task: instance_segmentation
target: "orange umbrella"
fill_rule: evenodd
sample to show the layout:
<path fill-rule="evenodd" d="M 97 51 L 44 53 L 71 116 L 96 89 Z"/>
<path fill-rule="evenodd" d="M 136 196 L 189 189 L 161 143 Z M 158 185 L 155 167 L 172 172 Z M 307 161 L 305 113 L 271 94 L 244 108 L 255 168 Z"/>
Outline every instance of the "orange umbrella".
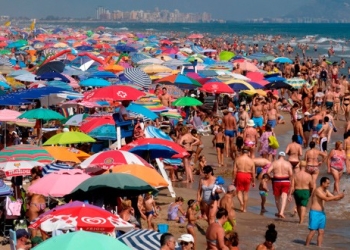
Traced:
<path fill-rule="evenodd" d="M 140 165 L 134 164 L 131 164 L 127 165 L 119 165 L 112 168 L 106 171 L 104 174 L 107 174 L 111 172 L 114 173 L 123 173 L 130 174 L 143 180 L 152 186 L 157 188 L 160 187 L 166 187 L 169 185 L 167 181 L 154 169 Z"/>
<path fill-rule="evenodd" d="M 55 160 L 58 160 L 67 162 L 71 162 L 80 163 L 81 161 L 81 159 L 85 159 L 89 157 L 90 157 L 90 155 L 80 150 L 73 148 L 64 147 L 60 146 L 46 146 L 44 147 Z"/>
<path fill-rule="evenodd" d="M 105 65 L 104 70 L 109 71 L 115 73 L 116 73 L 120 72 L 124 70 L 124 67 L 120 65 L 111 64 L 106 66 Z"/>

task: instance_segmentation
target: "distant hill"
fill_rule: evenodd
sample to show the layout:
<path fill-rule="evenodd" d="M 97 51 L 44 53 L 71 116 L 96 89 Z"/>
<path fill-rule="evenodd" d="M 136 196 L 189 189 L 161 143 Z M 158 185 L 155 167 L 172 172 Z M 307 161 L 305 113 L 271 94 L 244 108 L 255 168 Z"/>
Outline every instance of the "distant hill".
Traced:
<path fill-rule="evenodd" d="M 319 18 L 331 20 L 350 20 L 350 0 L 312 0 L 309 2 L 302 6 L 297 9 L 292 11 L 283 17 L 286 18 L 301 18 L 305 17 L 312 18 Z"/>

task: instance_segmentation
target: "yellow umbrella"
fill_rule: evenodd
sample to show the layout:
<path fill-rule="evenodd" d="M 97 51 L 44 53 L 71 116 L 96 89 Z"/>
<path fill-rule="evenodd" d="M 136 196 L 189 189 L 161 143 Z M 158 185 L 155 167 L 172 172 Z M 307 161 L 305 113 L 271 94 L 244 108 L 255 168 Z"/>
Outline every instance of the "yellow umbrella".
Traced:
<path fill-rule="evenodd" d="M 132 175 L 139 178 L 143 180 L 152 186 L 157 188 L 162 187 L 166 187 L 169 185 L 167 181 L 154 169 L 149 167 L 144 166 L 135 164 L 131 164 L 127 165 L 119 165 L 112 168 L 106 171 L 104 174 L 107 174 L 111 172 L 114 173 L 123 173 Z"/>
<path fill-rule="evenodd" d="M 162 65 L 152 64 L 151 65 L 147 65 L 143 67 L 140 67 L 141 70 L 148 74 L 165 73 L 171 73 L 172 71 L 173 70 L 167 67 Z"/>
<path fill-rule="evenodd" d="M 44 147 L 55 160 L 58 160 L 67 162 L 71 162 L 80 163 L 82 159 L 83 160 L 89 157 L 90 157 L 90 155 L 80 150 L 73 148 L 66 147 L 60 146 L 44 146 Z"/>
<path fill-rule="evenodd" d="M 261 96 L 267 96 L 267 93 L 263 90 L 259 89 L 256 89 L 252 90 L 242 90 L 241 92 L 248 94 L 250 96 L 251 96 L 257 93 Z"/>
<path fill-rule="evenodd" d="M 236 79 L 235 79 L 231 77 L 230 78 L 226 76 L 225 77 L 219 76 L 220 77 L 216 77 L 220 80 L 225 83 L 229 85 L 240 84 L 241 84 L 247 87 L 249 91 L 250 90 L 255 90 L 253 86 L 247 82 L 242 80 Z M 231 87 L 232 89 L 232 86 Z"/>
<path fill-rule="evenodd" d="M 9 85 L 15 88 L 26 88 L 26 86 L 20 82 L 15 80 L 14 78 L 10 77 L 6 77 L 6 80 Z"/>
<path fill-rule="evenodd" d="M 65 48 L 69 47 L 68 44 L 61 42 L 59 42 L 55 44 L 54 43 L 53 47 L 58 48 Z"/>

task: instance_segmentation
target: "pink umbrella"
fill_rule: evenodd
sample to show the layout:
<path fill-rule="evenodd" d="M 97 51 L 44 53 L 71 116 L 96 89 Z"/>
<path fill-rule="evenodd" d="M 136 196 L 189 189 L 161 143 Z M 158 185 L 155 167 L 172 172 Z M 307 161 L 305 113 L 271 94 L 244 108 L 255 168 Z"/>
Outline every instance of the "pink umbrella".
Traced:
<path fill-rule="evenodd" d="M 102 106 L 97 103 L 98 102 L 88 101 L 82 101 L 81 99 L 78 99 L 74 100 L 68 101 L 62 104 L 62 106 L 69 107 L 75 107 L 79 105 L 84 107 L 91 108 L 97 107 L 101 107 Z"/>
<path fill-rule="evenodd" d="M 79 88 L 80 86 L 76 80 L 70 76 L 65 74 L 61 74 L 63 75 L 71 82 L 67 83 L 73 88 Z"/>
<path fill-rule="evenodd" d="M 35 183 L 28 187 L 28 191 L 31 193 L 45 195 L 43 196 L 61 197 L 72 192 L 74 188 L 87 179 L 91 177 L 87 174 L 85 174 L 82 170 L 74 169 L 72 170 L 62 170 L 51 173 L 45 176 L 37 181 Z"/>
<path fill-rule="evenodd" d="M 246 78 L 247 76 L 250 80 L 255 82 L 255 81 L 264 79 L 265 77 L 263 76 L 265 75 L 260 72 L 249 72 L 246 74 Z"/>
<path fill-rule="evenodd" d="M 187 76 L 196 80 L 203 85 L 204 84 L 211 79 L 209 78 L 205 78 L 201 77 L 198 73 L 193 72 L 190 72 L 186 73 L 186 75 Z"/>
<path fill-rule="evenodd" d="M 254 64 L 247 61 L 243 61 L 245 62 L 234 63 L 234 64 L 236 68 L 238 63 L 239 64 L 241 69 L 244 70 L 254 72 L 260 71 L 259 70 Z"/>

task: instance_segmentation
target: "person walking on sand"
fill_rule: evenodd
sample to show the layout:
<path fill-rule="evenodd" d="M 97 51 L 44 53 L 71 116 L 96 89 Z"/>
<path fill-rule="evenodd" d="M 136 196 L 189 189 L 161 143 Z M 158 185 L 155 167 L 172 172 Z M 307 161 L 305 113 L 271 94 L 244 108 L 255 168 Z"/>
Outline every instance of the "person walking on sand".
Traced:
<path fill-rule="evenodd" d="M 223 168 L 224 164 L 224 158 L 225 136 L 223 133 L 223 128 L 221 127 L 219 127 L 217 133 L 214 135 L 215 145 L 217 153 L 218 166 L 220 167 L 222 166 Z M 232 154 L 233 153 L 231 149 L 230 154 Z"/>
<path fill-rule="evenodd" d="M 240 209 L 242 212 L 246 212 L 248 198 L 248 194 L 250 187 L 250 185 L 255 186 L 255 164 L 253 160 L 248 155 L 250 150 L 248 147 L 244 146 L 242 150 L 242 155 L 237 158 L 234 164 L 232 175 L 232 179 L 236 188 L 237 192 L 237 196 L 240 204 Z"/>
<path fill-rule="evenodd" d="M 315 148 L 316 143 L 313 141 L 312 140 L 309 144 L 310 149 L 306 151 L 304 158 L 304 159 L 307 163 L 306 170 L 312 177 L 314 182 L 314 186 L 316 185 L 316 181 L 319 174 L 319 167 L 322 163 L 327 158 L 327 154 Z M 323 161 L 321 162 L 319 162 L 318 158 L 320 155 L 323 159 Z"/>
<path fill-rule="evenodd" d="M 289 162 L 285 160 L 286 155 L 285 152 L 279 152 L 279 156 L 277 160 L 272 163 L 267 172 L 272 180 L 273 192 L 275 199 L 276 206 L 278 211 L 275 215 L 280 218 L 285 218 L 284 213 L 290 187 L 290 181 L 293 174 L 292 166 Z M 273 173 L 273 176 L 270 174 Z"/>
<path fill-rule="evenodd" d="M 148 229 L 151 230 L 156 230 L 155 227 L 154 223 L 152 221 L 153 217 L 157 216 L 156 207 L 156 205 L 152 195 L 150 193 L 146 193 L 144 200 L 145 213 L 146 219 L 147 217 L 147 221 Z"/>
<path fill-rule="evenodd" d="M 223 208 L 219 208 L 216 214 L 216 222 L 211 223 L 207 229 L 206 234 L 207 247 L 206 250 L 229 250 L 229 249 L 225 244 L 224 240 L 225 234 L 225 232 L 223 228 L 224 223 L 227 221 L 228 217 L 228 212 Z"/>
<path fill-rule="evenodd" d="M 226 157 L 232 156 L 232 146 L 234 142 L 234 138 L 237 134 L 237 124 L 236 119 L 232 114 L 234 111 L 232 107 L 230 107 L 225 115 L 223 119 L 224 132 L 225 138 L 225 145 Z"/>
<path fill-rule="evenodd" d="M 221 199 L 219 203 L 219 207 L 222 208 L 226 209 L 228 213 L 228 218 L 227 222 L 223 225 L 225 232 L 234 231 L 235 231 L 236 219 L 235 220 L 236 217 L 234 207 L 234 201 L 233 199 L 236 193 L 236 187 L 233 185 L 229 185 L 225 194 Z"/>
<path fill-rule="evenodd" d="M 300 158 L 302 155 L 302 146 L 297 142 L 298 140 L 298 135 L 295 135 L 295 133 L 292 137 L 292 141 L 291 143 L 287 145 L 286 152 L 286 153 L 289 157 L 288 159 L 291 164 L 293 168 L 294 171 L 299 164 Z"/>
<path fill-rule="evenodd" d="M 332 174 L 334 179 L 334 189 L 333 193 L 336 194 L 340 193 L 340 180 L 342 176 L 344 170 L 346 166 L 346 156 L 345 152 L 343 148 L 343 144 L 340 140 L 335 143 L 335 148 L 330 152 L 327 163 L 327 172 Z"/>
<path fill-rule="evenodd" d="M 255 124 L 253 120 L 252 119 L 248 121 L 247 126 L 243 133 L 243 137 L 244 145 L 249 148 L 250 157 L 253 158 L 255 157 L 255 149 L 257 145 L 258 139 L 258 133 L 256 129 L 255 127 L 254 129 Z"/>
<path fill-rule="evenodd" d="M 324 211 L 325 206 L 325 202 L 330 201 L 336 201 L 341 200 L 344 196 L 344 192 L 337 195 L 333 195 L 328 189 L 330 185 L 330 179 L 327 177 L 322 177 L 320 180 L 320 186 L 315 189 L 311 198 L 311 205 L 309 213 L 309 229 L 310 231 L 306 239 L 305 245 L 308 247 L 317 230 L 318 231 L 317 246 L 321 247 L 323 242 L 325 225 L 326 225 L 326 215 Z"/>
<path fill-rule="evenodd" d="M 259 192 L 261 199 L 261 214 L 262 214 L 268 211 L 265 208 L 266 198 L 268 195 L 269 189 L 267 184 L 270 179 L 269 175 L 267 174 L 263 174 L 259 185 Z"/>
<path fill-rule="evenodd" d="M 306 165 L 307 165 L 306 161 L 301 161 L 300 166 L 300 171 L 299 171 L 293 175 L 291 183 L 291 186 L 288 198 L 289 201 L 293 200 L 292 199 L 292 195 L 293 195 L 296 203 L 298 216 L 299 216 L 299 224 L 302 224 L 304 222 L 304 218 L 306 213 L 306 208 L 308 204 L 309 200 L 310 197 L 314 188 L 314 184 L 311 175 L 305 171 Z"/>

